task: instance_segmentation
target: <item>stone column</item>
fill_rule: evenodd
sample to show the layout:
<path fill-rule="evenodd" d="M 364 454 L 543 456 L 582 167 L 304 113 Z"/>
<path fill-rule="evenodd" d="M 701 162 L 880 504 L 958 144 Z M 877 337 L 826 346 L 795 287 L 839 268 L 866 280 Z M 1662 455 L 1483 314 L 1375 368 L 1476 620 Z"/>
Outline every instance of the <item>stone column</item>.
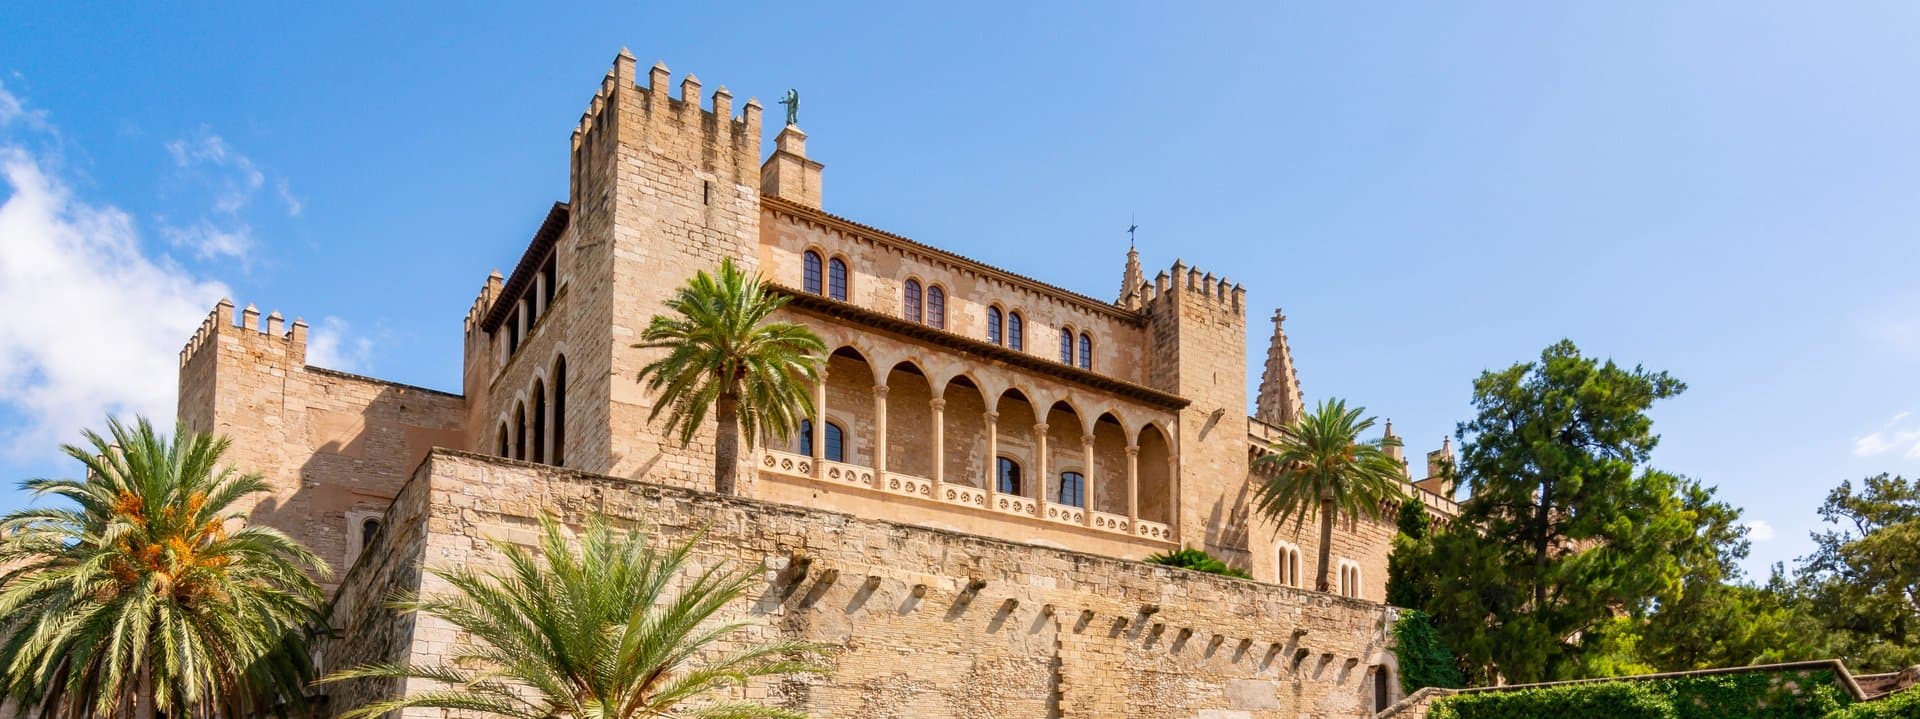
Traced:
<path fill-rule="evenodd" d="M 876 483 L 886 471 L 888 425 L 887 420 L 887 406 L 888 386 L 883 384 L 874 385 L 875 419 L 875 442 L 873 456 Z"/>
<path fill-rule="evenodd" d="M 1036 516 L 1044 519 L 1047 502 L 1045 495 L 1045 486 L 1048 482 L 1048 423 L 1040 422 L 1033 426 L 1035 452 L 1035 475 L 1031 495 L 1036 501 Z"/>
<path fill-rule="evenodd" d="M 935 499 L 939 499 L 939 489 L 944 480 L 944 424 L 943 417 L 946 400 L 941 397 L 930 399 L 932 431 L 932 477 Z"/>
<path fill-rule="evenodd" d="M 1126 458 L 1127 513 L 1129 522 L 1128 529 L 1132 531 L 1139 518 L 1138 495 L 1138 460 L 1139 446 L 1130 442 L 1125 450 Z"/>
<path fill-rule="evenodd" d="M 1083 460 L 1084 464 L 1082 494 L 1083 524 L 1090 526 L 1093 518 L 1096 481 L 1095 462 L 1095 434 L 1084 434 L 1082 440 Z"/>
<path fill-rule="evenodd" d="M 997 425 L 998 415 L 996 411 L 989 410 L 983 414 L 986 431 L 986 476 L 984 485 L 989 508 L 996 507 L 994 501 L 998 492 L 997 485 L 998 474 L 997 437 Z"/>
<path fill-rule="evenodd" d="M 816 478 L 824 475 L 821 465 L 825 457 L 827 405 L 826 401 L 827 373 L 823 366 L 818 379 L 813 388 L 813 399 L 814 411 L 811 418 L 811 455 L 813 459 L 813 474 Z"/>

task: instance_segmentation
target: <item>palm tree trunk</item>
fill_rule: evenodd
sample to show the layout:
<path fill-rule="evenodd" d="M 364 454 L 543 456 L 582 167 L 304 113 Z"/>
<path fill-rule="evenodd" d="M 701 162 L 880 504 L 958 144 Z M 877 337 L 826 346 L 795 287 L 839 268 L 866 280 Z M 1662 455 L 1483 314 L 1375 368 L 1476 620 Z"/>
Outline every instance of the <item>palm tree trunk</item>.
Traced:
<path fill-rule="evenodd" d="M 736 495 L 736 489 L 739 452 L 739 430 L 737 412 L 737 397 L 731 393 L 722 393 L 716 401 L 717 433 L 715 447 L 715 488 L 717 492 L 726 495 Z"/>
<path fill-rule="evenodd" d="M 1331 544 L 1335 519 L 1334 514 L 1334 504 L 1331 498 L 1322 498 L 1320 543 L 1318 555 L 1318 566 L 1317 591 L 1325 593 L 1330 591 L 1329 583 Z"/>

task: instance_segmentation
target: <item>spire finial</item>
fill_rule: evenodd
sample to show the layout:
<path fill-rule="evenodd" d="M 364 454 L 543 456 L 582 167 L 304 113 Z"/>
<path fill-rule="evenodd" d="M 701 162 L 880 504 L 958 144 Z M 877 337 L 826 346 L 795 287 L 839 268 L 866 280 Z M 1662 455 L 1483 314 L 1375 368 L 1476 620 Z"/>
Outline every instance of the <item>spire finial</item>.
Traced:
<path fill-rule="evenodd" d="M 1130 225 L 1127 231 L 1129 235 L 1129 246 L 1130 252 L 1136 248 L 1136 234 L 1138 226 L 1133 215 L 1130 213 Z"/>

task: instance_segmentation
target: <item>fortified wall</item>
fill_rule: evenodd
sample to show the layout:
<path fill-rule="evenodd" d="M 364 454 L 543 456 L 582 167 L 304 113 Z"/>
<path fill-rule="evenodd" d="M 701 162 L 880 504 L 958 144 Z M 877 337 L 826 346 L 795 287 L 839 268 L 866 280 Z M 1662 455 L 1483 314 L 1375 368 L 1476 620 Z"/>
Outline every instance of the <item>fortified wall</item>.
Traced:
<path fill-rule="evenodd" d="M 399 492 L 386 516 L 387 530 L 344 578 L 331 618 L 334 634 L 320 650 L 324 672 L 376 661 L 431 664 L 446 659 L 462 637 L 435 618 L 396 615 L 380 605 L 396 591 L 444 592 L 448 587 L 421 567 L 496 567 L 501 560 L 488 538 L 530 545 L 538 536 L 537 516 L 550 511 L 574 526 L 593 511 L 645 532 L 658 547 L 705 532 L 693 553 L 700 568 L 721 562 L 758 571 L 758 584 L 727 618 L 750 622 L 743 639 L 800 638 L 834 646 L 830 674 L 752 684 L 739 694 L 826 717 L 1199 717 L 1225 719 L 1370 716 L 1382 668 L 1392 665 L 1385 638 L 1393 610 L 1380 604 L 1129 561 L 436 448 Z M 334 712 L 407 689 L 390 683 L 365 681 L 326 686 Z M 402 716 L 439 717 L 438 710 Z"/>

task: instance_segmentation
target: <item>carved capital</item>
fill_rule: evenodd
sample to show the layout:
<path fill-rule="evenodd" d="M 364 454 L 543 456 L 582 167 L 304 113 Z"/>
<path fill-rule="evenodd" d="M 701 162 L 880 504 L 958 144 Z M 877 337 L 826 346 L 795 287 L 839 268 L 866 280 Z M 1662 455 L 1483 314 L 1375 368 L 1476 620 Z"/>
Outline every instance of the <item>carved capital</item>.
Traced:
<path fill-rule="evenodd" d="M 1043 422 L 1033 424 L 1033 432 L 1037 435 L 1045 435 L 1048 431 L 1049 427 L 1047 423 Z"/>
<path fill-rule="evenodd" d="M 1139 448 L 1137 445 L 1129 444 L 1125 449 L 1126 455 L 1130 458 L 1137 458 L 1139 452 Z"/>
<path fill-rule="evenodd" d="M 884 399 L 888 396 L 889 386 L 882 384 L 873 386 L 873 391 L 876 397 Z"/>
<path fill-rule="evenodd" d="M 946 400 L 943 398 L 934 398 L 930 400 L 930 406 L 933 411 L 938 412 L 943 411 L 946 405 Z"/>

